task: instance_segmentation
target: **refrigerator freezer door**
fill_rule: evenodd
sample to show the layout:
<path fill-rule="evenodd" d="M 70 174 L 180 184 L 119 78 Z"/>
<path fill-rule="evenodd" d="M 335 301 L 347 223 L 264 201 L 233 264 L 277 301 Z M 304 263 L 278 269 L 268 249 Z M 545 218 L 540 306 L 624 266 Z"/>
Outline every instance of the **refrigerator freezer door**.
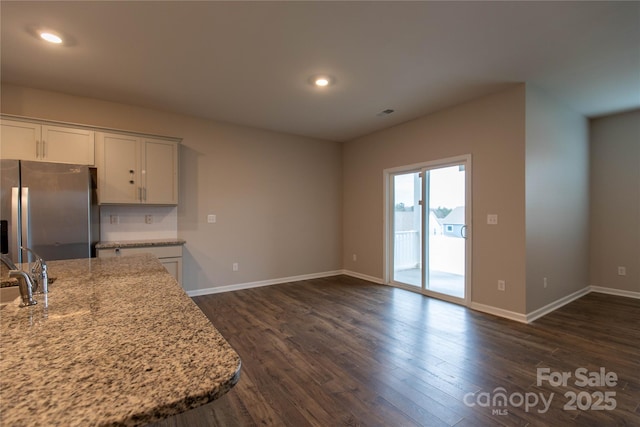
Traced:
<path fill-rule="evenodd" d="M 16 237 L 18 232 L 17 215 L 14 211 L 17 207 L 17 201 L 14 191 L 17 192 L 20 182 L 19 162 L 16 160 L 0 160 L 0 219 L 5 222 L 6 226 L 7 250 L 8 255 L 14 263 L 19 262 L 18 257 L 18 250 L 19 246 Z"/>
<path fill-rule="evenodd" d="M 91 225 L 90 221 L 91 193 L 89 170 L 88 166 L 21 161 L 21 179 L 23 191 L 22 205 L 22 218 L 28 218 L 30 228 L 27 234 L 23 234 L 23 245 L 32 249 L 46 260 L 53 260 L 91 257 Z M 24 193 L 28 193 L 28 200 L 24 197 Z"/>

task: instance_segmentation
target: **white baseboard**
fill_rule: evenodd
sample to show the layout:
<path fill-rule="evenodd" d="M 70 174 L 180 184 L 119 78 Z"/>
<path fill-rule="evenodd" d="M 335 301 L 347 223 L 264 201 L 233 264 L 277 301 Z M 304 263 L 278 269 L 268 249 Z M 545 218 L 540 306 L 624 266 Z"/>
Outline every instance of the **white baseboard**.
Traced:
<path fill-rule="evenodd" d="M 348 276 L 357 278 L 378 284 L 384 284 L 384 283 L 383 279 L 355 272 L 348 270 L 342 270 L 341 274 L 347 275 Z"/>
<path fill-rule="evenodd" d="M 590 291 L 594 292 L 613 295 L 620 296 L 637 299 L 640 299 L 640 292 L 629 291 L 625 290 L 621 290 L 612 288 L 596 286 L 590 286 Z"/>
<path fill-rule="evenodd" d="M 525 315 L 491 306 L 472 302 L 470 308 L 487 313 L 517 321 L 523 323 L 530 323 L 580 298 L 592 292 L 602 293 L 607 294 L 632 298 L 640 299 L 640 292 L 627 291 L 610 288 L 594 286 L 588 286 L 529 313 Z"/>
<path fill-rule="evenodd" d="M 187 295 L 191 297 L 219 293 L 234 291 L 253 288 L 273 285 L 292 282 L 335 276 L 343 274 L 343 270 L 335 270 L 337 271 L 332 271 L 317 273 L 273 279 L 268 280 L 244 283 L 229 285 L 194 290 L 186 291 Z"/>
<path fill-rule="evenodd" d="M 588 286 L 536 310 L 526 315 L 492 306 L 473 302 L 469 306 L 471 309 L 523 323 L 530 323 L 574 301 L 591 292 L 607 294 L 632 298 L 636 299 L 640 299 L 640 292 L 629 291 L 597 286 Z M 191 297 L 253 288 L 300 281 L 342 275 L 344 275 L 383 285 L 384 281 L 383 279 L 348 270 L 336 270 L 331 271 L 252 282 L 187 291 L 187 295 Z"/>
<path fill-rule="evenodd" d="M 496 316 L 505 318 L 523 323 L 527 323 L 526 317 L 524 314 L 511 311 L 487 305 L 474 302 L 471 302 L 469 308 L 478 311 Z"/>
<path fill-rule="evenodd" d="M 530 323 L 558 309 L 563 306 L 568 304 L 574 301 L 591 292 L 590 286 L 584 288 L 566 296 L 561 298 L 526 315 L 526 323 Z"/>

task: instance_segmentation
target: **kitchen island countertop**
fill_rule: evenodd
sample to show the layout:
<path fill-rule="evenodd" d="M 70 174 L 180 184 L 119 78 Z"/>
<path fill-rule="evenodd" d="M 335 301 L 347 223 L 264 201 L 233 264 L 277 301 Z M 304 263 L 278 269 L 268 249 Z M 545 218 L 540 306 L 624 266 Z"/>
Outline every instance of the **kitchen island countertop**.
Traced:
<path fill-rule="evenodd" d="M 38 304 L 32 307 L 18 308 L 19 298 L 0 310 L 1 323 L 0 350 L 0 397 L 3 424 L 14 426 L 29 425 L 144 425 L 210 402 L 230 390 L 239 380 L 241 361 L 237 354 L 154 256 L 143 254 L 110 258 L 96 258 L 48 262 L 49 272 L 58 278 L 47 296 L 37 295 Z"/>

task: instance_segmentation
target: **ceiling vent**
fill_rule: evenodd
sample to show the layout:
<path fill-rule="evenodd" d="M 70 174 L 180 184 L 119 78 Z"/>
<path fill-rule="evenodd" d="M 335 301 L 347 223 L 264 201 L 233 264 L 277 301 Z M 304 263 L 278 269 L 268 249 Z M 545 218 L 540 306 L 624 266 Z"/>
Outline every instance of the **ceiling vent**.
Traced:
<path fill-rule="evenodd" d="M 382 117 L 387 116 L 393 113 L 396 110 L 390 109 L 385 109 L 377 114 L 378 117 Z"/>

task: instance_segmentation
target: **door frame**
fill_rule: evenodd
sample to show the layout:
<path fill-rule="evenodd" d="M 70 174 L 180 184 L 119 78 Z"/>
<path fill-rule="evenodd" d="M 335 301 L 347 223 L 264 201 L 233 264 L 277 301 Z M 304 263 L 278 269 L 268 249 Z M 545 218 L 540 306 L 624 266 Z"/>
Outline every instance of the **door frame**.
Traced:
<path fill-rule="evenodd" d="M 472 218 L 472 157 L 470 153 L 462 155 L 390 168 L 383 170 L 384 207 L 383 242 L 383 284 L 400 288 L 463 305 L 470 306 L 472 299 L 472 239 L 473 235 Z M 401 173 L 419 172 L 425 169 L 434 169 L 461 164 L 465 164 L 465 222 L 466 227 L 465 250 L 465 297 L 462 299 L 438 293 L 419 287 L 403 284 L 392 280 L 393 262 L 393 189 L 392 181 L 394 175 Z M 425 203 L 421 205 L 423 212 L 423 228 L 426 220 Z M 427 256 L 424 248 L 425 242 L 420 242 L 423 246 L 423 256 Z M 424 181 L 423 183 L 423 199 L 424 197 Z M 423 276 L 427 273 L 423 270 Z"/>

